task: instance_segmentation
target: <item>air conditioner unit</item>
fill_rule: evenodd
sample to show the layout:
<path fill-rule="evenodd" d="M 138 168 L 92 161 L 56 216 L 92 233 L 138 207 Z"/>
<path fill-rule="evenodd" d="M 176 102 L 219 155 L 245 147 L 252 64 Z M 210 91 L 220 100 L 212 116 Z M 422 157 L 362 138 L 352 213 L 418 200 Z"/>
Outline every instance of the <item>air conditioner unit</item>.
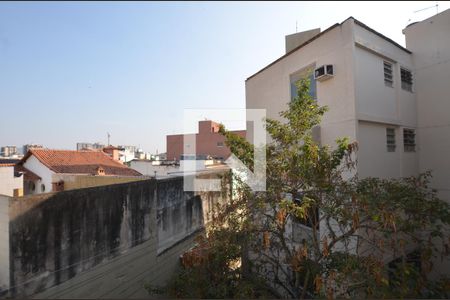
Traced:
<path fill-rule="evenodd" d="M 314 74 L 314 79 L 319 81 L 323 81 L 328 79 L 334 76 L 334 72 L 333 65 L 323 65 L 315 69 Z"/>

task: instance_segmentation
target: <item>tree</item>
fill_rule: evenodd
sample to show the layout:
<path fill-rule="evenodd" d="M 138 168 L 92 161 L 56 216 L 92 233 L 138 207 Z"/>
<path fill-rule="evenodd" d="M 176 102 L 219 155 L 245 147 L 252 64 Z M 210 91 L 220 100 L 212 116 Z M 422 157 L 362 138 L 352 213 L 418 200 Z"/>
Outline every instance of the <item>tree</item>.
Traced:
<path fill-rule="evenodd" d="M 235 188 L 232 201 L 217 209 L 217 214 L 208 230 L 208 255 L 212 254 L 222 267 L 209 268 L 210 273 L 197 272 L 203 268 L 215 266 L 210 259 L 197 266 L 187 268 L 184 272 L 195 276 L 187 276 L 193 280 L 201 274 L 216 278 L 213 282 L 226 283 L 228 293 L 188 294 L 192 297 L 242 297 L 234 288 L 245 282 L 247 291 L 265 282 L 267 288 L 280 297 L 304 298 L 319 297 L 448 297 L 449 282 L 444 273 L 439 280 L 430 280 L 429 275 L 433 269 L 432 262 L 437 256 L 446 257 L 448 253 L 449 234 L 446 228 L 450 222 L 449 204 L 437 198 L 436 192 L 429 188 L 430 172 L 414 177 L 396 179 L 358 178 L 356 166 L 357 143 L 349 143 L 348 139 L 337 139 L 335 148 L 320 145 L 313 139 L 312 130 L 320 121 L 327 109 L 318 105 L 309 95 L 309 80 L 301 80 L 298 84 L 298 95 L 280 115 L 285 120 L 266 119 L 266 129 L 272 141 L 262 150 L 267 152 L 267 191 L 253 193 L 237 176 L 232 175 Z M 226 146 L 251 169 L 253 164 L 253 146 L 244 139 L 228 131 L 222 125 L 221 133 L 227 137 Z M 231 270 L 235 276 L 229 277 L 231 261 L 241 261 L 240 266 Z M 257 278 L 257 285 L 249 278 Z"/>

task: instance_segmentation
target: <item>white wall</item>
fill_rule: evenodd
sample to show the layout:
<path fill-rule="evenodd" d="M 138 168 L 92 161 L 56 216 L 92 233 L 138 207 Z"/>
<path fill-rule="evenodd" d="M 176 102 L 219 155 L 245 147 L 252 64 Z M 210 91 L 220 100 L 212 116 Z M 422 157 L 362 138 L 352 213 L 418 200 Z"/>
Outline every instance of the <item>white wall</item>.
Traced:
<path fill-rule="evenodd" d="M 358 159 L 358 174 L 361 178 L 368 177 L 374 177 L 393 178 L 417 175 L 418 169 L 418 165 L 417 152 L 405 152 L 403 144 L 403 127 L 388 124 L 360 121 L 358 129 L 358 140 L 359 144 Z M 386 128 L 395 128 L 396 148 L 394 152 L 388 152 L 387 147 Z"/>
<path fill-rule="evenodd" d="M 3 167 L 0 166 L 0 195 L 13 196 L 14 194 L 14 189 L 23 189 L 23 175 L 19 177 L 14 177 L 14 168 L 13 166 Z"/>
<path fill-rule="evenodd" d="M 420 171 L 433 170 L 432 186 L 438 190 L 442 198 L 450 201 L 450 9 L 423 21 L 410 26 L 404 29 L 407 48 L 413 51 L 414 70 L 417 98 L 418 120 L 419 160 Z"/>
<path fill-rule="evenodd" d="M 328 106 L 329 110 L 324 116 L 320 126 L 320 138 L 322 145 L 333 146 L 338 137 L 349 137 L 351 141 L 357 140 L 360 144 L 358 155 L 358 171 L 361 176 L 396 177 L 417 174 L 417 153 L 403 153 L 402 127 L 416 128 L 417 124 L 416 99 L 415 94 L 401 89 L 400 66 L 412 69 L 412 61 L 411 54 L 355 23 L 353 19 L 349 19 L 340 26 L 333 28 L 302 48 L 281 59 L 266 69 L 246 81 L 246 100 L 247 108 L 266 108 L 268 118 L 280 119 L 278 112 L 287 109 L 287 103 L 290 99 L 290 75 L 310 65 L 333 64 L 335 73 L 333 78 L 317 83 L 318 104 Z M 387 153 L 385 128 L 389 126 L 397 127 L 397 150 L 394 154 Z M 383 60 L 388 60 L 394 64 L 394 87 L 387 87 L 384 83 Z M 252 139 L 253 131 L 250 126 L 247 138 Z"/>
<path fill-rule="evenodd" d="M 9 244 L 9 199 L 11 198 L 1 195 L 0 196 L 0 291 L 9 288 L 10 282 L 9 265 L 10 267 Z"/>
<path fill-rule="evenodd" d="M 52 175 L 55 173 L 52 171 L 40 162 L 35 156 L 31 155 L 26 161 L 24 164 L 24 167 L 31 171 L 40 177 L 41 177 L 41 180 L 37 181 L 35 191 L 31 193 L 33 194 L 39 194 L 45 192 L 45 193 L 53 191 L 52 190 Z M 45 191 L 42 191 L 41 186 L 43 183 L 45 186 Z"/>
<path fill-rule="evenodd" d="M 362 120 L 380 122 L 413 127 L 417 126 L 416 97 L 414 93 L 401 89 L 400 66 L 409 70 L 413 69 L 412 55 L 380 37 L 357 25 L 355 27 L 355 42 L 356 46 L 355 51 L 355 75 L 356 103 L 358 119 Z M 389 87 L 384 84 L 383 60 L 385 60 L 393 64 L 393 87 Z M 415 85 L 413 85 L 413 92 L 415 89 Z"/>

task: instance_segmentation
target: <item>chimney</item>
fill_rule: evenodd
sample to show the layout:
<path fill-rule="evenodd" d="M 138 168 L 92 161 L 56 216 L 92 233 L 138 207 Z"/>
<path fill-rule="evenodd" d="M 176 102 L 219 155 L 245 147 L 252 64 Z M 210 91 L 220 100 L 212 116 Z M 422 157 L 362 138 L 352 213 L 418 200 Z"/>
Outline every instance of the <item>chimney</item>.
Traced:
<path fill-rule="evenodd" d="M 211 133 L 215 133 L 219 132 L 219 124 L 213 121 L 209 120 L 204 120 L 206 121 L 199 121 L 199 134 Z"/>
<path fill-rule="evenodd" d="M 286 53 L 290 52 L 291 51 L 297 47 L 301 45 L 321 32 L 320 28 L 316 28 L 311 30 L 300 32 L 293 34 L 285 36 L 285 41 Z"/>
<path fill-rule="evenodd" d="M 119 158 L 119 148 L 113 147 L 114 146 L 109 146 L 104 148 L 103 147 L 103 152 L 109 155 L 112 159 L 116 161 L 120 161 Z"/>

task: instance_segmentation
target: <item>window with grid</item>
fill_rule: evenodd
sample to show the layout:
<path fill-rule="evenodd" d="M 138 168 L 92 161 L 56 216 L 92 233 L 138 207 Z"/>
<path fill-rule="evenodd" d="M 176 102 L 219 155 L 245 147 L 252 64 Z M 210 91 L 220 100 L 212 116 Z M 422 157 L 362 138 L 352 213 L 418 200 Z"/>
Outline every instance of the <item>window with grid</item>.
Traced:
<path fill-rule="evenodd" d="M 401 85 L 402 89 L 412 92 L 412 85 L 413 83 L 412 72 L 406 69 L 402 68 L 401 69 Z"/>
<path fill-rule="evenodd" d="M 404 147 L 404 151 L 407 152 L 415 152 L 415 130 L 411 129 L 404 129 L 403 133 Z"/>
<path fill-rule="evenodd" d="M 395 134 L 395 129 L 393 128 L 386 128 L 387 147 L 387 151 L 390 152 L 395 152 L 396 145 Z"/>
<path fill-rule="evenodd" d="M 386 86 L 394 87 L 393 86 L 393 67 L 391 63 L 385 61 L 383 62 L 384 70 L 384 81 Z"/>

